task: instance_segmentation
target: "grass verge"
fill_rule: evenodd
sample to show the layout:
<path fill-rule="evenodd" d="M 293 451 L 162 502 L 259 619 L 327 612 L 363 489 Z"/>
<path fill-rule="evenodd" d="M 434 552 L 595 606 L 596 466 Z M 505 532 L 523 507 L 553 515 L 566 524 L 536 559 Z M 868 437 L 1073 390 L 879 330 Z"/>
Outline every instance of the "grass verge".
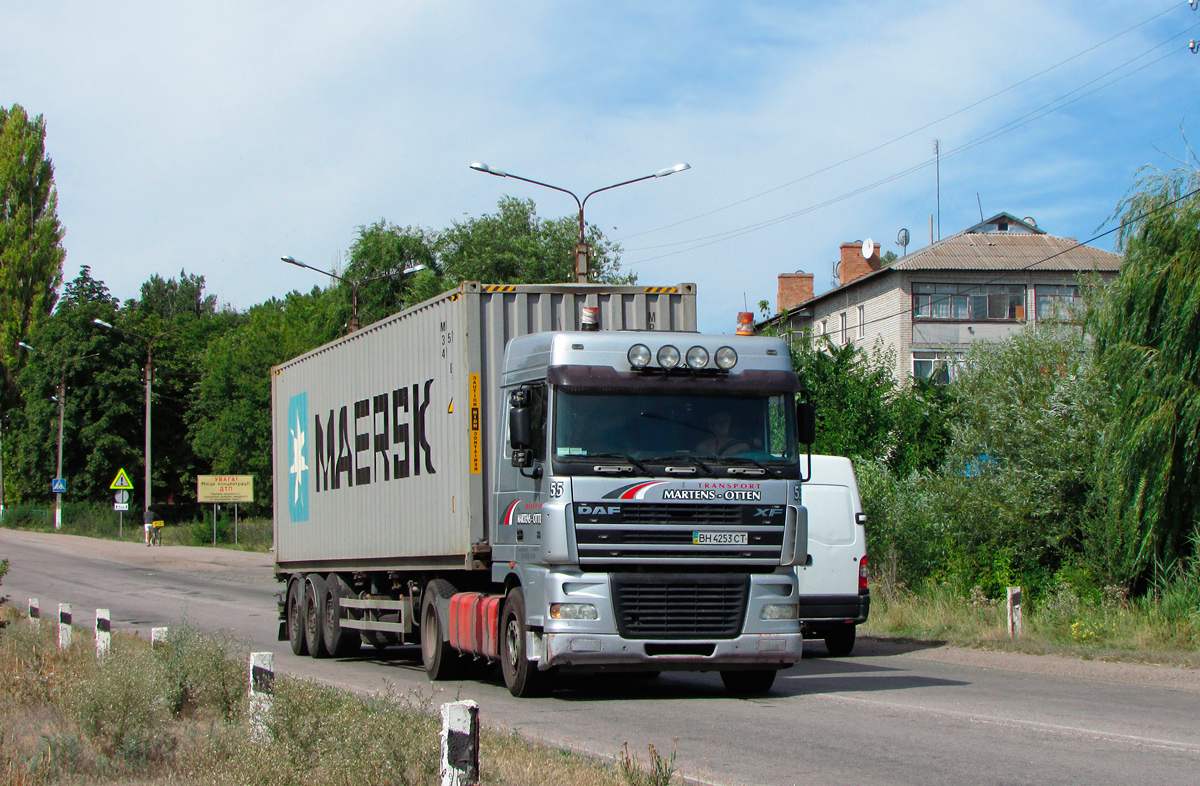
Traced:
<path fill-rule="evenodd" d="M 0 784 L 7 786 L 53 784 L 208 784 L 215 785 L 438 785 L 440 721 L 430 695 L 418 690 L 402 696 L 392 688 L 367 697 L 300 678 L 277 677 L 270 715 L 264 721 L 269 740 L 257 743 L 248 716 L 245 643 L 184 628 L 172 629 L 167 642 L 153 649 L 137 636 L 115 634 L 107 658 L 97 659 L 90 630 L 75 629 L 71 649 L 59 650 L 55 624 L 32 625 L 9 606 L 0 608 Z M 665 786 L 677 781 L 673 760 L 651 750 L 647 767 L 627 752 L 613 764 L 529 743 L 512 733 L 486 730 L 480 736 L 481 784 L 612 786 Z"/>
<path fill-rule="evenodd" d="M 58 650 L 55 625 L 33 626 L 10 607 L 0 609 L 0 784 L 7 786 L 46 784 L 184 784 L 245 785 L 439 784 L 439 719 L 430 695 L 417 691 L 402 696 L 391 689 L 366 697 L 310 681 L 281 676 L 276 679 L 271 712 L 265 722 L 268 741 L 256 741 L 248 716 L 246 647 L 237 641 L 184 628 L 172 629 L 166 644 L 155 648 L 132 635 L 113 635 L 110 655 L 98 660 L 90 632 L 76 628 L 71 649 Z M 526 742 L 513 732 L 481 732 L 481 783 L 562 786 L 666 786 L 677 781 L 674 755 L 663 757 L 652 748 L 646 765 L 626 751 L 612 764 Z"/>
<path fill-rule="evenodd" d="M 988 599 L 978 587 L 964 593 L 947 584 L 931 585 L 916 593 L 900 589 L 888 593 L 883 586 L 873 586 L 870 617 L 860 630 L 869 635 L 1038 654 L 1056 653 L 1090 659 L 1163 664 L 1200 669 L 1200 594 L 1183 582 L 1151 590 L 1146 596 L 1131 600 L 1112 587 L 1092 598 L 1063 583 L 1035 603 L 1023 605 L 1023 629 L 1021 637 L 1010 637 L 1007 632 L 1007 612 L 1005 600 Z"/>

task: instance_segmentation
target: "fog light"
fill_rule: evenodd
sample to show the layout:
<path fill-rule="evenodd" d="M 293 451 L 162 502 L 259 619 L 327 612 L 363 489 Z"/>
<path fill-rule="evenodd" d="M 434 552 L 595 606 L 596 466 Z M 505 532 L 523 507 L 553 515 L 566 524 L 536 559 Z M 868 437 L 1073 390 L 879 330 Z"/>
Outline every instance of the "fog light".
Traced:
<path fill-rule="evenodd" d="M 651 359 L 651 353 L 648 347 L 642 344 L 634 344 L 626 354 L 632 368 L 638 370 L 645 368 L 649 363 Z"/>
<path fill-rule="evenodd" d="M 675 347 L 671 345 L 665 345 L 658 350 L 657 359 L 660 366 L 664 369 L 669 370 L 678 366 L 681 358 L 679 350 Z"/>
<path fill-rule="evenodd" d="M 718 368 L 728 371 L 736 365 L 738 359 L 736 351 L 732 347 L 724 346 L 715 351 L 715 361 Z"/>
<path fill-rule="evenodd" d="M 687 351 L 686 356 L 687 365 L 694 370 L 701 370 L 707 366 L 709 359 L 709 353 L 705 348 L 698 346 L 694 346 Z"/>
<path fill-rule="evenodd" d="M 762 608 L 760 619 L 769 621 L 788 620 L 793 620 L 798 618 L 798 605 L 794 604 L 765 604 Z"/>
<path fill-rule="evenodd" d="M 561 603 L 555 603 L 550 605 L 550 615 L 553 619 L 566 620 L 598 620 L 598 613 L 596 607 L 591 604 Z M 795 607 L 793 607 L 793 618 L 795 615 Z"/>

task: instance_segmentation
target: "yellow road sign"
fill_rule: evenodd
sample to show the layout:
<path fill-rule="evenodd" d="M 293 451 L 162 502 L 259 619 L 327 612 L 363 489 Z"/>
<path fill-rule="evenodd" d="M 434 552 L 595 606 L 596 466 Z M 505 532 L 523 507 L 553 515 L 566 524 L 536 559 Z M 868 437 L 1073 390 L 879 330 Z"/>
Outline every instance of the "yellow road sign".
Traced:
<path fill-rule="evenodd" d="M 124 469 L 120 469 L 117 475 L 112 482 L 109 489 L 116 490 L 133 490 L 133 486 Z"/>

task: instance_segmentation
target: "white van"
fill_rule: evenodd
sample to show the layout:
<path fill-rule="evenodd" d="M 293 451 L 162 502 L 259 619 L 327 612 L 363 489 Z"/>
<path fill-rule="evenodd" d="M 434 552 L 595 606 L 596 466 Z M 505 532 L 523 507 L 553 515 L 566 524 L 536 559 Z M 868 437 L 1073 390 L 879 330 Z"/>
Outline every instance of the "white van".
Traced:
<path fill-rule="evenodd" d="M 830 656 L 842 657 L 851 653 L 855 642 L 856 626 L 868 618 L 870 598 L 867 583 L 867 563 L 865 533 L 865 519 L 851 460 L 838 456 L 812 455 L 811 480 L 802 484 L 802 503 L 808 512 L 809 563 L 796 569 L 799 581 L 800 616 L 805 638 L 823 638 Z M 801 471 L 806 470 L 807 458 L 801 457 Z"/>

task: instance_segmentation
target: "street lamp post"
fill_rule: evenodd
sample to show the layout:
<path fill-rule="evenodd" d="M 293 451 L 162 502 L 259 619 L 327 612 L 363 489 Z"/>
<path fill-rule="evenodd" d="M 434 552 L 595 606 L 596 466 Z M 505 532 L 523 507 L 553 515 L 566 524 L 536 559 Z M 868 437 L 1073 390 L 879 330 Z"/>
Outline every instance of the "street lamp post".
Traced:
<path fill-rule="evenodd" d="M 584 208 L 588 199 L 598 193 L 645 180 L 664 177 L 691 168 L 689 164 L 681 163 L 660 170 L 654 173 L 624 181 L 591 191 L 581 199 L 574 193 L 566 189 L 546 183 L 515 175 L 480 162 L 475 162 L 470 165 L 471 169 L 496 176 L 510 178 L 555 190 L 569 195 L 576 201 L 578 208 L 579 240 L 576 249 L 576 271 L 577 283 L 588 283 L 590 246 L 586 241 L 585 233 Z"/>
<path fill-rule="evenodd" d="M 58 435 L 56 479 L 61 479 L 63 475 L 63 443 L 64 421 L 65 387 L 65 370 L 69 362 L 96 356 L 97 352 L 62 361 L 60 372 L 60 377 L 56 399 L 58 406 Z M 56 530 L 60 530 L 62 526 L 62 491 L 56 492 L 55 523 Z M 24 342 L 18 342 L 18 346 L 26 350 L 47 356 L 44 352 Z"/>
<path fill-rule="evenodd" d="M 151 405 L 152 383 L 152 349 L 154 341 L 180 328 L 175 328 L 148 336 L 126 329 L 117 327 L 97 318 L 92 321 L 97 325 L 109 330 L 114 330 L 140 339 L 147 342 L 147 357 L 144 378 L 145 400 L 145 434 L 144 457 L 144 506 L 143 521 L 144 525 L 152 523 L 153 517 L 151 510 L 152 499 L 151 486 Z"/>
<path fill-rule="evenodd" d="M 293 256 L 288 255 L 280 257 L 282 261 L 289 264 L 318 272 L 343 283 L 347 284 L 351 287 L 352 303 L 352 310 L 348 328 L 349 333 L 356 332 L 360 327 L 357 313 L 358 293 L 359 285 L 383 279 L 418 272 L 425 269 L 426 265 L 418 265 L 404 269 L 396 273 L 386 273 L 353 281 L 349 280 L 331 272 L 319 269 L 297 260 Z"/>

